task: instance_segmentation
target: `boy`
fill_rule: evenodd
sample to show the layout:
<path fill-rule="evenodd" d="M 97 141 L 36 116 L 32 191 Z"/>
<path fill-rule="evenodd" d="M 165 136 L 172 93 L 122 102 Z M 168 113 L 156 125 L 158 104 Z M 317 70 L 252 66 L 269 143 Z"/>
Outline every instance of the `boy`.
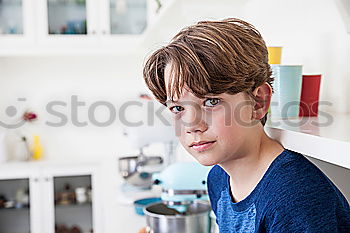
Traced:
<path fill-rule="evenodd" d="M 228 19 L 220 21 L 205 21 L 186 28 L 179 32 L 169 44 L 153 53 L 147 61 L 144 68 L 144 80 L 158 101 L 166 105 L 173 114 L 177 135 L 181 143 L 198 162 L 206 166 L 215 165 L 211 170 L 208 177 L 208 191 L 212 207 L 216 215 L 220 232 L 350 232 L 350 210 L 348 202 L 337 188 L 320 170 L 302 155 L 284 148 L 280 143 L 268 137 L 264 130 L 267 114 L 271 99 L 273 79 L 271 73 L 266 45 L 259 32 L 250 24 L 238 19 Z"/>

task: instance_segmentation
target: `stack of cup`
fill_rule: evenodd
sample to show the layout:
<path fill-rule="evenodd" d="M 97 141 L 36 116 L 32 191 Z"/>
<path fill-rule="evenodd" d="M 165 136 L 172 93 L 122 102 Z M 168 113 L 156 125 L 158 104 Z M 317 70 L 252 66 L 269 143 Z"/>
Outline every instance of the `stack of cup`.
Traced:
<path fill-rule="evenodd" d="M 302 75 L 302 65 L 281 65 L 282 47 L 268 47 L 269 63 L 271 67 L 273 74 L 272 74 L 275 79 L 273 84 L 274 90 L 271 101 L 270 110 L 272 118 L 295 118 L 299 116 L 317 116 L 318 108 L 319 85 L 321 75 Z"/>
<path fill-rule="evenodd" d="M 299 113 L 300 99 L 302 83 L 302 65 L 281 65 L 282 47 L 268 47 L 269 57 L 269 62 L 271 66 L 273 74 L 274 79 L 274 92 L 272 96 L 271 103 L 271 116 L 275 118 L 281 118 L 298 117 Z"/>

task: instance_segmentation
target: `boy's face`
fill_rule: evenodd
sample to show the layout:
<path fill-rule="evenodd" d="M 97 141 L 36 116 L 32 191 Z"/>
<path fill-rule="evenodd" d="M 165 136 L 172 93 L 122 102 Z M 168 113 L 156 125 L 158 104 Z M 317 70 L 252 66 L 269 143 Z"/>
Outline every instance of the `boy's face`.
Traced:
<path fill-rule="evenodd" d="M 251 126 L 253 122 L 252 117 L 252 111 L 253 107 L 247 95 L 243 92 L 233 95 L 223 93 L 215 96 L 208 96 L 203 99 L 197 97 L 191 93 L 187 86 L 180 97 L 174 97 L 174 102 L 167 100 L 167 107 L 172 113 L 177 135 L 183 147 L 203 165 L 208 165 L 222 164 L 233 159 L 237 159 L 242 155 L 246 154 L 245 148 L 249 147 L 246 139 L 254 135 L 254 126 Z M 166 87 L 171 77 L 171 66 L 167 65 L 165 69 L 165 79 Z M 192 145 L 199 142 L 203 145 Z"/>

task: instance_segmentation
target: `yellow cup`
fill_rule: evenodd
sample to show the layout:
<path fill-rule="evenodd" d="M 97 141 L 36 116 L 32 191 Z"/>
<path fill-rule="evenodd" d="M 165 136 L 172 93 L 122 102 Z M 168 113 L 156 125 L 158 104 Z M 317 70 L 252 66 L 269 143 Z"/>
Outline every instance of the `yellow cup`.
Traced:
<path fill-rule="evenodd" d="M 268 47 L 268 58 L 269 64 L 281 64 L 282 47 Z"/>

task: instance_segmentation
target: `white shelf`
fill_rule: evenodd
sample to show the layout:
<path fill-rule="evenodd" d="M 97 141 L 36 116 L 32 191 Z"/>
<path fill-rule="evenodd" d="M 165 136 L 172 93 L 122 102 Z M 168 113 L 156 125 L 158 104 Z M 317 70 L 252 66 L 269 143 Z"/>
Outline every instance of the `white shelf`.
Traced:
<path fill-rule="evenodd" d="M 273 138 L 281 142 L 285 148 L 292 150 L 317 159 L 350 169 L 350 114 L 323 113 L 322 116 L 316 117 L 308 117 L 289 119 L 277 119 L 269 118 L 266 124 L 265 129 L 266 133 Z"/>

